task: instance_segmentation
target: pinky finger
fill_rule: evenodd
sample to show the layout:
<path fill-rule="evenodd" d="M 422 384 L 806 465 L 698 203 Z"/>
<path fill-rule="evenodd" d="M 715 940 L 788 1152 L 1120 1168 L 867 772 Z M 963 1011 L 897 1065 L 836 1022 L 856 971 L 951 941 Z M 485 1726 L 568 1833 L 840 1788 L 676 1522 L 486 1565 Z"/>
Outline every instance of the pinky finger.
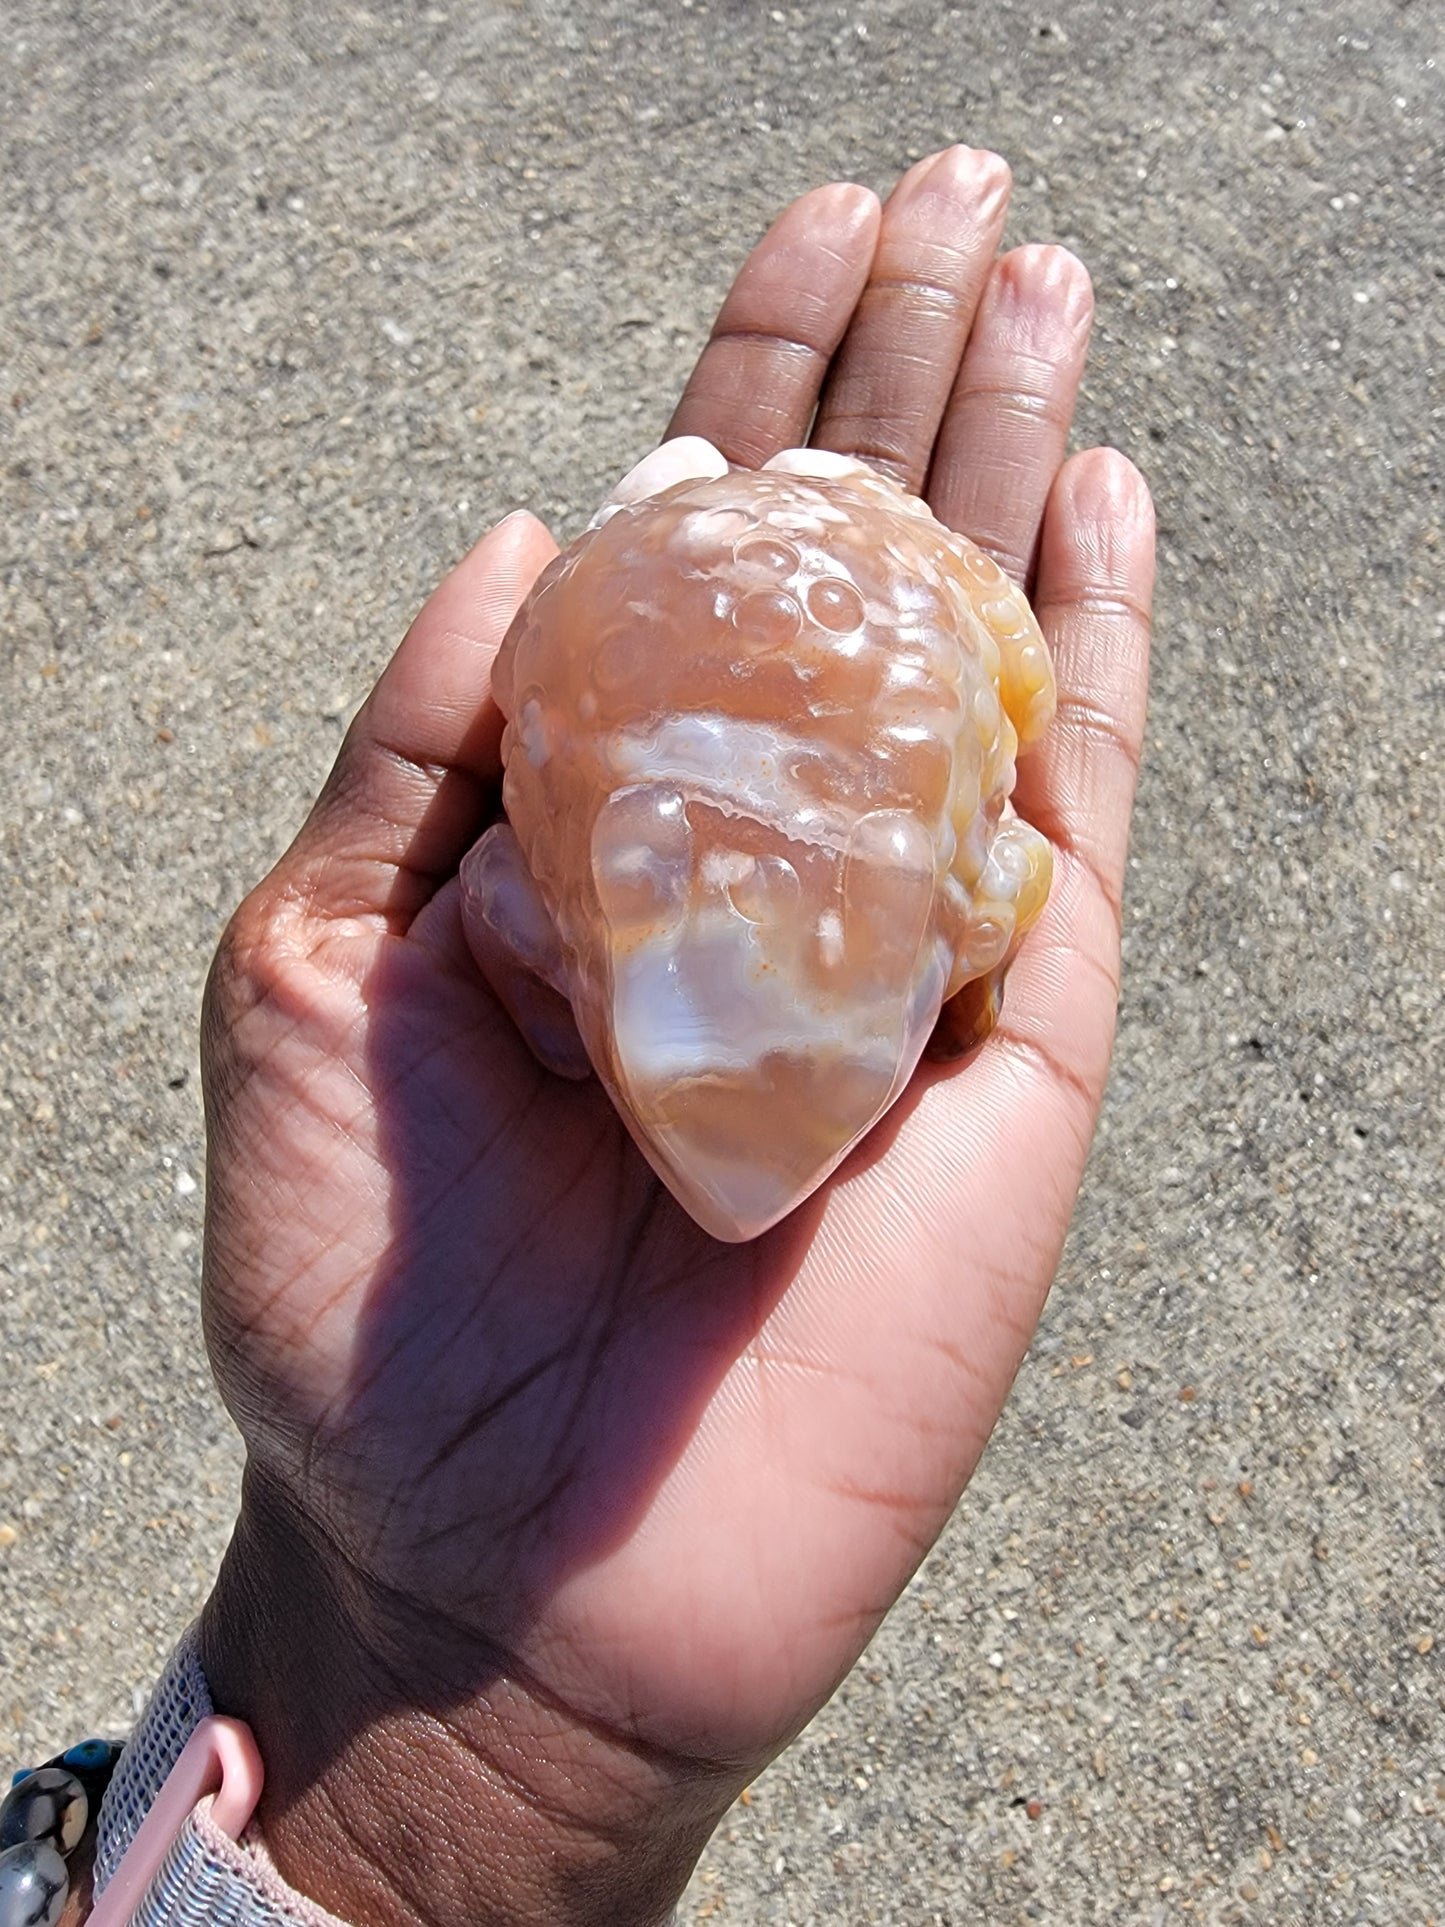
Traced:
<path fill-rule="evenodd" d="M 1058 691 L 1057 719 L 1040 744 L 1021 761 L 1015 801 L 1019 812 L 1092 874 L 1117 918 L 1120 909 L 1130 816 L 1141 754 L 1147 695 L 1151 613 L 1155 570 L 1153 509 L 1147 485 L 1132 463 L 1112 449 L 1093 449 L 1073 457 L 1060 471 L 1050 491 L 1041 533 L 1034 608 L 1053 655 Z"/>

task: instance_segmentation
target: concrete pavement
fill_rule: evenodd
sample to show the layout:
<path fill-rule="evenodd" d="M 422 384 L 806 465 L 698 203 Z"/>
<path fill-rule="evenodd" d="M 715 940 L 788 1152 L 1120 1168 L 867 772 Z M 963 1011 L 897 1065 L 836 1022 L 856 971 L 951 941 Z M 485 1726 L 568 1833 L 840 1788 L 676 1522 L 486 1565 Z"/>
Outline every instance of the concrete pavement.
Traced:
<path fill-rule="evenodd" d="M 85 18 L 60 0 L 12 0 L 0 57 L 0 617 L 10 752 L 0 767 L 0 1625 L 7 1757 L 121 1726 L 213 1574 L 234 1502 L 238 1454 L 201 1360 L 195 1306 L 203 1153 L 193 1036 L 202 976 L 223 918 L 295 826 L 357 701 L 427 589 L 481 527 L 519 501 L 570 527 L 659 429 L 735 262 L 784 199 L 827 177 L 886 185 L 910 159 L 958 137 L 1005 152 L 1018 178 L 1009 234 L 1075 247 L 1097 278 L 1096 350 L 1078 435 L 1128 449 L 1157 488 L 1162 558 L 1154 696 L 1131 868 L 1122 1026 L 1110 1099 L 1059 1281 L 1012 1405 L 952 1527 L 836 1701 L 728 1819 L 688 1894 L 683 1921 L 1422 1923 L 1445 1912 L 1445 1332 L 1442 1328 L 1440 746 L 1442 735 L 1442 83 L 1426 8 L 1217 0 L 1191 10 L 1080 3 L 622 4 L 116 4 Z"/>

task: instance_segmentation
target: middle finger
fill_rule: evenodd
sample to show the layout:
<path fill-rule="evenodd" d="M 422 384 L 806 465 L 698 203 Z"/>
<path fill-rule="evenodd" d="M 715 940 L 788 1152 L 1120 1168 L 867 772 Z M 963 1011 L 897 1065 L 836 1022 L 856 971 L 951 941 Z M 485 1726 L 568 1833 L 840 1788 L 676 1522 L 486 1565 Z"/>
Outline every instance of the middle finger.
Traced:
<path fill-rule="evenodd" d="M 822 396 L 812 444 L 863 458 L 915 493 L 921 490 L 936 435 L 1004 226 L 1011 180 L 1006 162 L 991 152 L 956 146 L 917 163 L 902 178 L 884 207 L 875 262 Z"/>

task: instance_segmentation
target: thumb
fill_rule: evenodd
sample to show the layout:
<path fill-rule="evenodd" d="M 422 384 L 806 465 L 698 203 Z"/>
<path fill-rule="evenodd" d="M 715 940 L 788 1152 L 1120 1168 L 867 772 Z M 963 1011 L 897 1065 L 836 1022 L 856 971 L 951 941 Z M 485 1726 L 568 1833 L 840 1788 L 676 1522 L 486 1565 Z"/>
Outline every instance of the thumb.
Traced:
<path fill-rule="evenodd" d="M 272 879 L 301 893 L 311 913 L 323 917 L 380 917 L 402 930 L 453 873 L 482 825 L 501 776 L 500 745 L 502 719 L 491 694 L 491 667 L 509 624 L 537 576 L 559 550 L 545 527 L 526 511 L 516 511 L 485 535 L 441 583 L 415 620 L 349 729 L 338 758 L 302 830 Z"/>

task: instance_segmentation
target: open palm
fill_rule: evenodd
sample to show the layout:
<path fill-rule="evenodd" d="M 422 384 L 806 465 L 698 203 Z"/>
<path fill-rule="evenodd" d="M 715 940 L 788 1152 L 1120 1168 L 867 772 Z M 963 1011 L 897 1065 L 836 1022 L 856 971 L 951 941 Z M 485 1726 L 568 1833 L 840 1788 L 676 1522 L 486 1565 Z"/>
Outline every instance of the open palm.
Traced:
<path fill-rule="evenodd" d="M 555 546 L 531 517 L 512 516 L 460 564 L 424 609 L 351 730 L 333 775 L 296 844 L 235 917 L 214 969 L 205 1015 L 210 1167 L 205 1315 L 218 1377 L 249 1448 L 247 1498 L 230 1585 L 257 1591 L 256 1561 L 280 1556 L 298 1600 L 287 1680 L 326 1676 L 328 1709 L 307 1760 L 275 1778 L 270 1825 L 284 1839 L 287 1808 L 361 1730 L 425 1707 L 494 1764 L 516 1743 L 513 1776 L 546 1775 L 571 1746 L 574 1801 L 577 1737 L 669 1787 L 690 1781 L 696 1833 L 828 1696 L 941 1528 L 994 1424 L 1055 1268 L 1105 1082 L 1113 1026 L 1124 850 L 1143 712 L 1153 533 L 1147 492 L 1128 462 L 1106 450 L 1063 459 L 1092 307 L 1084 270 L 1060 249 L 1024 248 L 998 258 L 1008 175 L 996 158 L 954 149 L 911 170 L 883 210 L 862 188 L 819 189 L 787 210 L 742 271 L 673 421 L 746 466 L 808 438 L 883 465 L 1026 581 L 1057 661 L 1059 721 L 1021 768 L 1019 807 L 1056 845 L 1055 892 L 1014 968 L 1000 1026 L 966 1063 L 924 1065 L 901 1102 L 812 1201 L 756 1243 L 723 1247 L 699 1231 L 658 1184 L 595 1082 L 567 1082 L 539 1066 L 480 977 L 464 935 L 458 864 L 499 807 L 499 719 L 489 699 L 489 664 L 517 604 Z M 206 1634 L 212 1679 L 265 1730 L 271 1701 L 234 1655 L 219 1607 Z M 324 1899 L 326 1868 L 291 1854 Z"/>

